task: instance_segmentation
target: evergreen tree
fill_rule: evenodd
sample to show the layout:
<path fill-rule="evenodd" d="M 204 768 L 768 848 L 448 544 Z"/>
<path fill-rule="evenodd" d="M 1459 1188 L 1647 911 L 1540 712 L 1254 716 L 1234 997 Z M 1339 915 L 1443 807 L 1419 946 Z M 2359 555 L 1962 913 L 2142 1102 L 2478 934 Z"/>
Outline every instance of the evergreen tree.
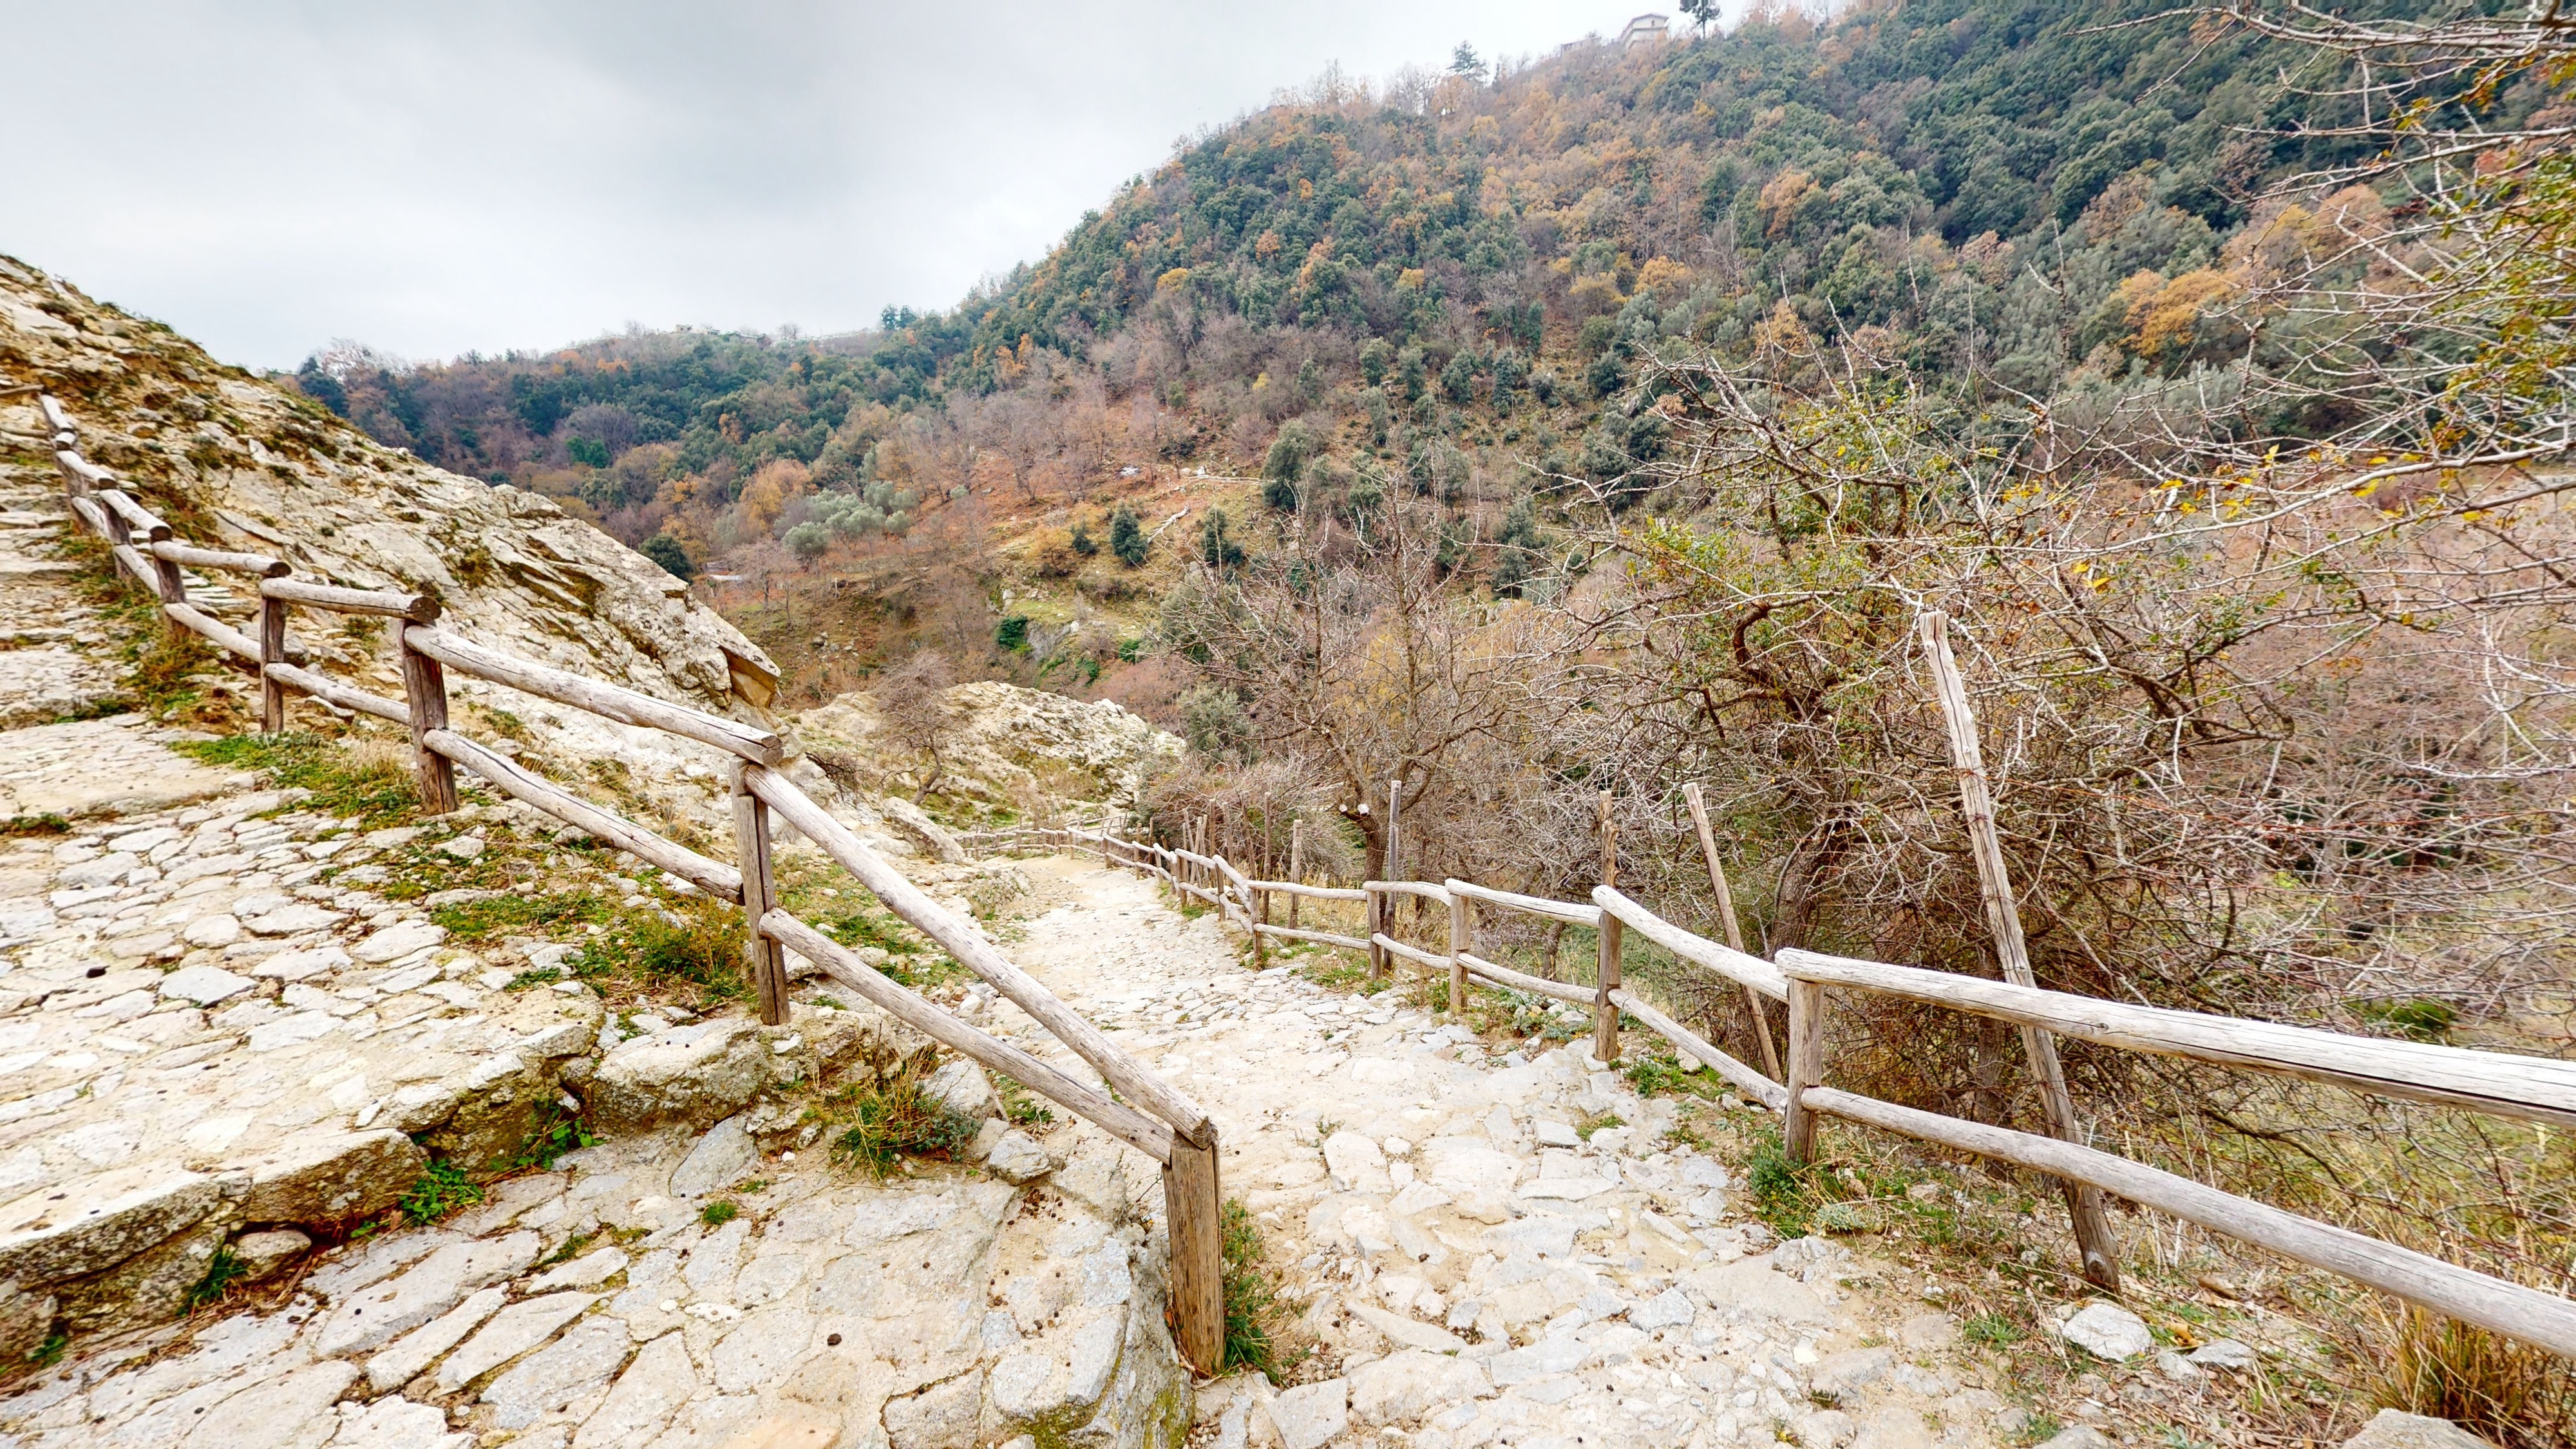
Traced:
<path fill-rule="evenodd" d="M 1148 555 L 1149 544 L 1132 509 L 1122 505 L 1112 517 L 1110 549 L 1127 568 L 1134 568 L 1143 564 Z"/>
<path fill-rule="evenodd" d="M 1221 572 L 1241 565 L 1247 558 L 1245 551 L 1230 535 L 1230 518 L 1221 508 L 1209 513 L 1202 526 L 1202 552 L 1204 560 L 1210 567 Z"/>
<path fill-rule="evenodd" d="M 647 539 L 638 550 L 641 555 L 683 581 L 694 578 L 698 571 L 677 539 L 664 532 Z"/>

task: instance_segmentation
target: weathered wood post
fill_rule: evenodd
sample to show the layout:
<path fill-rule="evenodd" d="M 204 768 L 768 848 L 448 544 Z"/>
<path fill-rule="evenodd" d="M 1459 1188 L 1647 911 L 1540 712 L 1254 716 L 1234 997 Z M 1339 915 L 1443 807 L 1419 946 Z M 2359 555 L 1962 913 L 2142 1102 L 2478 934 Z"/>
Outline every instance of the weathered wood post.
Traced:
<path fill-rule="evenodd" d="M 1620 988 L 1624 924 L 1604 910 L 1599 918 L 1594 1041 L 1594 1056 L 1603 1063 L 1616 1062 L 1620 1053 L 1618 1010 L 1610 994 Z M 1616 833 L 1610 792 L 1603 790 L 1599 797 L 1603 885 L 1616 886 Z"/>
<path fill-rule="evenodd" d="M 260 600 L 259 633 L 262 731 L 276 734 L 286 728 L 286 686 L 269 674 L 271 667 L 286 663 L 286 629 L 288 605 L 286 601 L 263 594 Z"/>
<path fill-rule="evenodd" d="M 1788 983 L 1790 1031 L 1786 1081 L 1787 1093 L 1783 1146 L 1784 1155 L 1792 1165 L 1804 1165 L 1812 1159 L 1816 1117 L 1803 1103 L 1803 1091 L 1821 1084 L 1824 1048 L 1824 986 L 1793 978 Z"/>
<path fill-rule="evenodd" d="M 393 619 L 391 629 L 397 650 L 415 756 L 415 767 L 422 812 L 430 816 L 455 812 L 459 803 L 452 762 L 429 748 L 425 737 L 429 731 L 448 728 L 448 703 L 441 663 L 412 647 L 407 635 L 414 626 L 408 619 Z"/>
<path fill-rule="evenodd" d="M 112 550 L 131 547 L 132 536 L 130 525 L 118 510 L 98 491 L 88 495 L 96 507 L 105 530 L 105 539 Z M 115 556 L 116 569 L 132 574 L 133 570 L 127 565 L 123 556 Z M 139 585 L 148 585 L 152 582 L 136 574 L 133 581 Z"/>
<path fill-rule="evenodd" d="M 1225 1328 L 1223 1287 L 1222 1216 L 1217 1133 L 1212 1123 L 1205 1128 L 1206 1141 L 1200 1145 L 1175 1132 L 1171 1157 L 1162 1168 L 1168 1228 L 1172 1299 L 1181 1352 L 1203 1374 L 1213 1376 L 1222 1368 Z"/>
<path fill-rule="evenodd" d="M 1450 941 L 1448 1019 L 1452 1022 L 1463 1021 L 1463 1004 L 1467 993 L 1468 975 L 1461 955 L 1474 949 L 1474 920 L 1472 904 L 1463 893 L 1453 890 L 1449 894 L 1449 929 Z"/>
<path fill-rule="evenodd" d="M 742 904 L 749 929 L 745 944 L 745 964 L 757 996 L 763 1023 L 775 1027 L 789 1022 L 788 978 L 781 945 L 759 932 L 758 921 L 778 906 L 768 805 L 749 790 L 743 761 L 734 760 L 728 769 L 737 864 L 742 878 Z"/>
<path fill-rule="evenodd" d="M 1293 883 L 1303 884 L 1302 861 L 1302 818 L 1292 819 L 1292 831 L 1288 880 Z M 1288 925 L 1292 930 L 1300 926 L 1301 895 L 1291 892 L 1288 905 Z"/>
<path fill-rule="evenodd" d="M 2036 985 L 2000 839 L 1976 724 L 1966 689 L 1947 640 L 1947 615 L 1927 611 L 1918 617 L 1917 629 L 1944 718 L 1984 903 L 2002 972 L 2010 983 L 2028 988 Z M 2098 1188 L 2061 1178 L 2087 1280 L 2111 1293 L 2119 1290 L 2118 1247 Z M 2026 1025 L 2019 1030 L 2036 1077 L 2050 1133 L 2062 1140 L 2081 1145 L 2082 1135 L 2051 1033 Z"/>
<path fill-rule="evenodd" d="M 1746 951 L 1728 880 L 1711 831 L 1698 783 L 1692 782 L 1683 785 L 1683 795 L 1693 818 L 1714 889 L 1727 943 L 1732 950 Z M 1782 1065 L 1760 994 L 1747 984 L 1743 991 L 1755 1035 L 1762 1051 L 1767 1074 L 1775 1080 L 1781 1079 Z"/>
<path fill-rule="evenodd" d="M 1370 981 L 1375 982 L 1384 981 L 1390 966 L 1388 954 L 1375 938 L 1383 931 L 1383 910 L 1385 894 L 1365 881 L 1362 886 L 1366 894 L 1364 932 L 1369 939 L 1368 954 Z"/>

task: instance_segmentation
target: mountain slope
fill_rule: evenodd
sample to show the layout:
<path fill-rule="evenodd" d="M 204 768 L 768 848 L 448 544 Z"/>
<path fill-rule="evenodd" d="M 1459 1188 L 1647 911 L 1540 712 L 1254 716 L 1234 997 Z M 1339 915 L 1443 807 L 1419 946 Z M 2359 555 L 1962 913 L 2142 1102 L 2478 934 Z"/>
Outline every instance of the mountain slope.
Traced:
<path fill-rule="evenodd" d="M 663 572 L 543 498 L 451 474 L 375 442 L 298 394 L 221 365 L 162 325 L 133 318 L 19 262 L 0 257 L 0 383 L 38 383 L 62 399 L 81 428 L 83 453 L 117 472 L 186 536 L 209 545 L 282 553 L 303 577 L 355 586 L 434 592 L 468 632 L 509 649 L 720 710 L 767 703 L 777 671 L 760 650 Z M 0 442 L 9 468 L 52 475 L 32 397 L 0 405 Z M 316 650 L 355 661 L 376 652 L 376 640 L 313 632 Z"/>

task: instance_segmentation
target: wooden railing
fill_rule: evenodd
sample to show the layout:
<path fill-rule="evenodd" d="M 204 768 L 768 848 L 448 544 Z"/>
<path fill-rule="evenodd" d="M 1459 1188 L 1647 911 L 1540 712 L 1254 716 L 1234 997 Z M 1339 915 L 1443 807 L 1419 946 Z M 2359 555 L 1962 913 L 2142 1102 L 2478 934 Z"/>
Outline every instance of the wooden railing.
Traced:
<path fill-rule="evenodd" d="M 1594 888 L 1590 903 L 1537 898 L 1466 882 L 1369 881 L 1356 889 L 1246 878 L 1223 858 L 1090 831 L 1056 829 L 1034 838 L 1162 878 L 1183 895 L 1215 907 L 1252 939 L 1308 942 L 1368 954 L 1373 979 L 1385 980 L 1394 961 L 1448 974 L 1448 1012 L 1459 1014 L 1471 980 L 1589 1008 L 1598 1058 L 1617 1061 L 1624 1015 L 1703 1062 L 1748 1098 L 1783 1116 L 1784 1149 L 1793 1163 L 1812 1161 L 1817 1119 L 1832 1116 L 2035 1170 L 2250 1242 L 2484 1328 L 2576 1358 L 2576 1303 L 2195 1182 L 2064 1138 L 1976 1123 L 1826 1087 L 1828 989 L 1866 991 L 1998 1019 L 2025 1030 L 2544 1123 L 2576 1123 L 2576 1062 L 2375 1038 L 2091 998 L 2005 982 L 1784 948 L 1773 962 L 1678 927 L 1608 884 Z M 1725 1052 L 1620 981 L 1624 933 L 1631 930 L 1693 969 L 1789 1010 L 1786 1082 L 1774 1080 Z M 1475 951 L 1477 906 L 1596 929 L 1600 946 L 1593 984 L 1552 980 L 1498 964 Z M 1270 897 L 1364 903 L 1373 927 L 1388 922 L 1382 903 L 1402 894 L 1443 902 L 1450 912 L 1447 951 L 1428 951 L 1373 928 L 1366 938 L 1270 922 Z"/>
<path fill-rule="evenodd" d="M 1162 1167 L 1170 1250 L 1172 1299 L 1182 1353 L 1206 1373 L 1220 1368 L 1224 1329 L 1217 1129 L 1204 1110 L 1124 1051 L 878 857 L 780 772 L 787 746 L 772 732 L 504 653 L 437 626 L 442 610 L 434 597 L 297 580 L 283 558 L 197 547 L 176 539 L 170 527 L 77 451 L 77 430 L 54 397 L 39 395 L 73 515 L 107 542 L 117 569 L 157 595 L 167 629 L 203 636 L 260 683 L 262 730 L 284 729 L 290 690 L 409 730 L 422 809 L 433 816 L 458 809 L 455 769 L 461 767 L 495 789 L 745 909 L 748 965 L 763 1022 L 781 1026 L 790 1018 L 783 950 L 792 950 L 876 1006 L 948 1048 L 1019 1082 L 1155 1159 Z M 678 735 L 729 753 L 735 864 L 712 860 L 535 774 L 453 729 L 445 680 L 449 670 L 625 723 Z M 1105 1091 L 945 1012 L 778 905 L 772 859 L 772 816 L 804 834 L 891 910 L 1001 992 L 1098 1073 Z M 379 696 L 320 675 L 287 633 L 290 607 L 386 618 L 400 666 L 403 698 Z M 240 573 L 258 579 L 256 639 L 187 601 L 183 568 Z"/>

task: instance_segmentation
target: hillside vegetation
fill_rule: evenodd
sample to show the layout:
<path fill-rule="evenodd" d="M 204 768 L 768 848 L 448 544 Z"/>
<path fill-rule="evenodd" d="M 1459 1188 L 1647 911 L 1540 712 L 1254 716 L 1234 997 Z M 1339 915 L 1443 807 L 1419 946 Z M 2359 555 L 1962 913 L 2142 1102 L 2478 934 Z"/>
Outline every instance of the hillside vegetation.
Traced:
<path fill-rule="evenodd" d="M 808 554 L 893 533 L 962 487 L 996 489 L 1005 508 L 1056 507 L 1157 463 L 1267 472 L 1325 507 L 1406 485 L 1441 496 L 1477 571 L 1524 572 L 1511 505 L 1552 476 L 1608 488 L 1667 447 L 1659 418 L 1608 407 L 1655 348 L 1700 343 L 1739 359 L 1800 336 L 1844 340 L 1936 380 L 1959 405 L 2065 397 L 2102 410 L 2244 351 L 2245 332 L 2216 314 L 2283 264 L 2245 232 L 2269 183 L 2367 153 L 2367 137 L 2332 135 L 2334 109 L 2279 84 L 2280 54 L 2253 32 L 2175 18 L 2121 29 L 2157 9 L 1950 0 L 1852 13 L 1830 26 L 1782 13 L 1683 44 L 1624 51 L 1591 44 L 1507 74 L 1410 75 L 1378 89 L 1331 75 L 1185 148 L 1078 224 L 1055 253 L 943 313 L 888 308 L 880 330 L 828 339 L 693 332 L 627 335 L 558 351 L 402 369 L 348 348 L 310 362 L 298 380 L 337 410 L 445 467 L 579 502 L 634 544 L 667 531 L 699 565 L 819 523 Z"/>
<path fill-rule="evenodd" d="M 951 309 L 842 339 L 665 334 L 416 370 L 316 364 L 306 386 L 456 466 L 567 498 L 678 569 L 715 567 L 725 607 L 817 697 L 907 654 L 1133 702 L 1187 735 L 1190 753 L 1144 789 L 1155 828 L 1259 861 L 1300 826 L 1337 875 L 1461 876 L 1556 895 L 1605 879 L 1722 934 L 1681 785 L 1703 783 L 1749 940 L 1991 973 L 1993 949 L 1921 660 L 1923 615 L 1945 614 L 1985 728 L 2005 846 L 2041 981 L 2100 996 L 2560 1055 L 2576 1040 L 2566 939 L 2576 872 L 2568 378 L 2576 375 L 2576 105 L 2562 24 L 2471 9 L 2214 10 L 1941 0 L 1853 9 L 1827 24 L 1776 12 L 1683 44 L 1579 47 L 1497 77 L 1471 58 L 1372 87 L 1333 74 L 1176 150 L 1029 266 Z M 2095 1132 L 2133 1155 L 2562 1291 L 2576 1226 L 2576 1148 L 2458 1114 L 2080 1049 L 2068 1065 Z M 2565 1442 L 2576 1404 L 2565 1366 L 2301 1279 L 2280 1298 L 2342 1341 L 2350 1383 L 2525 1443 Z M 1946 1014 L 1852 1008 L 1834 1025 L 1838 1079 L 1888 1098 L 1991 1121 L 2035 1120 L 2010 1034 Z M 1754 1026 L 1730 992 L 1641 962 L 1636 976 L 1749 1060 Z"/>

